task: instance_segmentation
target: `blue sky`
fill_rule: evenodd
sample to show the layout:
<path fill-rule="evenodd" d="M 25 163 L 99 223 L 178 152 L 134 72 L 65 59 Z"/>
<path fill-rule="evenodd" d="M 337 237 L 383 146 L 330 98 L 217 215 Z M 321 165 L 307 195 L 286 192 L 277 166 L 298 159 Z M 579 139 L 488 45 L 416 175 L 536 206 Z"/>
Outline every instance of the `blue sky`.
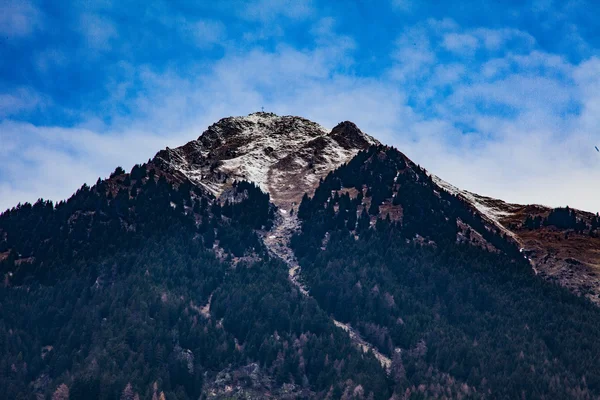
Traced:
<path fill-rule="evenodd" d="M 228 115 L 244 115 L 264 107 L 279 114 L 301 115 L 329 127 L 348 119 L 383 142 L 394 145 L 430 171 L 463 188 L 514 202 L 572 206 L 599 212 L 600 155 L 595 151 L 600 123 L 600 25 L 595 22 L 600 3 L 583 1 L 419 1 L 405 0 L 289 1 L 285 0 L 235 1 L 161 1 L 97 0 L 59 2 L 16 0 L 0 0 L 0 209 L 42 197 L 56 200 L 67 197 L 84 182 L 91 183 L 119 165 L 127 168 L 150 157 L 162 147 L 180 145 L 199 136 L 210 123 Z"/>

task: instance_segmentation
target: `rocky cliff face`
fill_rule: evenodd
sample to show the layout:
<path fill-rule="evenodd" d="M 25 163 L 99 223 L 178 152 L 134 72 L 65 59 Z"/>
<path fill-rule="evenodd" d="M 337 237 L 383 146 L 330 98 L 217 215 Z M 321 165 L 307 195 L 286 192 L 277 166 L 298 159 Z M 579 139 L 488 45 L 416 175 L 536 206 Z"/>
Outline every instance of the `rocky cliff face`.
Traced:
<path fill-rule="evenodd" d="M 318 124 L 300 117 L 288 116 L 280 116 L 270 113 L 259 112 L 243 117 L 235 117 L 225 118 L 212 125 L 197 139 L 175 149 L 167 149 L 158 153 L 153 161 L 175 175 L 188 178 L 191 182 L 217 196 L 236 180 L 244 179 L 254 182 L 271 195 L 272 201 L 279 207 L 287 209 L 298 203 L 305 192 L 312 193 L 322 177 L 341 164 L 350 160 L 357 152 L 379 142 L 362 132 L 352 122 L 342 122 L 330 132 Z"/>

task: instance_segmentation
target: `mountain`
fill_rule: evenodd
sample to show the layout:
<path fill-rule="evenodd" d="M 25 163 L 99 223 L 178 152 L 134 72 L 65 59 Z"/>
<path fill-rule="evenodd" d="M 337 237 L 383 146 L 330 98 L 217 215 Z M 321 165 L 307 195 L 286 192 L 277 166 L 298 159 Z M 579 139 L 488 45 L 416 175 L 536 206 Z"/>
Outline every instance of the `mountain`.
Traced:
<path fill-rule="evenodd" d="M 566 207 L 555 209 L 540 205 L 519 205 L 461 190 L 434 176 L 436 184 L 467 202 L 489 222 L 500 229 L 519 245 L 521 251 L 530 262 L 535 272 L 546 279 L 559 284 L 579 295 L 583 295 L 596 304 L 600 305 L 600 239 L 597 229 L 600 225 L 599 215 Z"/>
<path fill-rule="evenodd" d="M 379 142 L 362 132 L 352 123 L 347 121 L 339 124 L 330 132 L 318 124 L 302 118 L 289 116 L 281 117 L 271 113 L 258 112 L 245 117 L 232 117 L 223 119 L 212 125 L 197 139 L 175 149 L 167 149 L 158 153 L 153 161 L 160 167 L 205 189 L 213 195 L 218 195 L 235 180 L 244 179 L 255 183 L 264 191 L 270 194 L 273 203 L 282 208 L 288 208 L 299 201 L 304 193 L 314 191 L 321 178 L 341 164 L 348 161 L 359 151 Z"/>
<path fill-rule="evenodd" d="M 600 312 L 590 292 L 583 292 L 584 266 L 592 277 L 598 217 L 575 210 L 515 205 L 460 190 L 432 175 L 396 149 L 381 144 L 350 122 L 342 122 L 330 131 L 304 118 L 257 113 L 244 117 L 225 118 L 210 126 L 199 138 L 179 148 L 160 151 L 153 159 L 126 172 L 121 167 L 91 187 L 85 185 L 65 202 L 24 204 L 0 214 L 0 270 L 5 278 L 0 293 L 0 396 L 13 399 L 263 399 L 551 398 L 599 398 Z M 564 264 L 574 271 L 552 274 Z"/>

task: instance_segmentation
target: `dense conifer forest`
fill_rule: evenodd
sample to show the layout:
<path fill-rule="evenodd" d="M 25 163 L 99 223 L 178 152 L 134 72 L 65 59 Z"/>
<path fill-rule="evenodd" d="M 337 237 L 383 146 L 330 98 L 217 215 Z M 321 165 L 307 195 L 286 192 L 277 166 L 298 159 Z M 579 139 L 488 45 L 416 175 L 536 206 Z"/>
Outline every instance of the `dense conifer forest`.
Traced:
<path fill-rule="evenodd" d="M 293 246 L 300 261 L 304 280 L 321 307 L 342 321 L 349 323 L 382 352 L 394 357 L 395 385 L 402 387 L 417 387 L 424 382 L 423 397 L 437 397 L 445 381 L 436 382 L 435 373 L 448 374 L 463 384 L 464 392 L 495 398 L 592 398 L 600 396 L 600 341 L 600 313 L 596 307 L 561 288 L 544 282 L 536 276 L 515 245 L 499 232 L 478 229 L 494 247 L 493 251 L 457 241 L 457 218 L 476 228 L 483 222 L 453 195 L 437 191 L 425 171 L 407 161 L 402 154 L 388 147 L 372 147 L 326 177 L 312 198 L 305 196 L 297 213 L 303 222 L 302 231 L 293 239 Z M 379 211 L 386 203 L 401 208 L 402 219 L 394 220 Z M 559 223 L 570 215 L 568 210 L 554 212 L 548 219 L 549 223 Z"/>
<path fill-rule="evenodd" d="M 162 398 L 184 400 L 206 397 L 202 387 L 220 371 L 256 362 L 277 386 L 290 383 L 295 397 L 338 397 L 359 386 L 369 396 L 380 399 L 390 398 L 389 379 L 373 356 L 357 350 L 313 300 L 303 297 L 288 281 L 286 271 L 279 261 L 269 258 L 253 229 L 269 227 L 273 213 L 268 196 L 248 182 L 237 182 L 233 190 L 236 201 L 223 204 L 184 183 L 173 185 L 162 175 L 145 166 L 136 166 L 129 175 L 117 169 L 111 178 L 90 188 L 85 186 L 69 200 L 55 205 L 44 201 L 19 206 L 0 215 L 3 259 L 0 268 L 6 279 L 0 290 L 0 397 L 8 399 L 60 398 L 85 399 Z"/>
<path fill-rule="evenodd" d="M 291 243 L 301 267 L 300 279 L 310 291 L 308 297 L 290 282 L 286 264 L 269 254 L 261 239 L 278 217 L 269 196 L 252 183 L 237 181 L 219 199 L 149 164 L 135 166 L 129 174 L 118 167 L 110 178 L 82 188 L 68 200 L 55 204 L 43 200 L 19 206 L 0 214 L 0 270 L 5 282 L 0 288 L 0 397 L 10 399 L 230 399 L 214 391 L 234 378 L 253 391 L 246 398 L 366 399 L 473 398 L 594 398 L 600 396 L 600 335 L 600 311 L 589 302 L 538 278 L 513 241 L 458 198 L 437 188 L 428 174 L 393 148 L 376 146 L 362 152 L 321 181 L 313 196 L 305 195 L 296 213 L 302 224 Z M 371 351 L 364 352 L 334 320 L 348 324 L 360 337 L 392 361 L 386 368 Z M 557 209 L 539 224 L 571 227 L 579 222 L 569 209 Z"/>

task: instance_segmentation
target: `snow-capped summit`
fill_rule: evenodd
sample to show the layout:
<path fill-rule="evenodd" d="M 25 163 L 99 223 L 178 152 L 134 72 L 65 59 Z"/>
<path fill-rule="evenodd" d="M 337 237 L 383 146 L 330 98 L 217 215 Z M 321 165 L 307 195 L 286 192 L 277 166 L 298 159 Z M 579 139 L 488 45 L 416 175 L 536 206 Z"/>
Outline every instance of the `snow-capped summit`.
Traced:
<path fill-rule="evenodd" d="M 217 196 L 235 180 L 245 179 L 258 184 L 264 191 L 269 192 L 274 203 L 281 207 L 288 208 L 299 202 L 304 192 L 312 192 L 321 178 L 341 164 L 348 161 L 359 151 L 379 142 L 358 129 L 355 124 L 347 121 L 339 124 L 330 132 L 319 124 L 297 116 L 279 116 L 273 113 L 257 112 L 244 117 L 231 117 L 225 118 L 212 125 L 197 139 L 175 149 L 166 149 L 157 154 L 154 161 L 175 174 L 182 174 L 195 184 L 208 190 Z"/>

